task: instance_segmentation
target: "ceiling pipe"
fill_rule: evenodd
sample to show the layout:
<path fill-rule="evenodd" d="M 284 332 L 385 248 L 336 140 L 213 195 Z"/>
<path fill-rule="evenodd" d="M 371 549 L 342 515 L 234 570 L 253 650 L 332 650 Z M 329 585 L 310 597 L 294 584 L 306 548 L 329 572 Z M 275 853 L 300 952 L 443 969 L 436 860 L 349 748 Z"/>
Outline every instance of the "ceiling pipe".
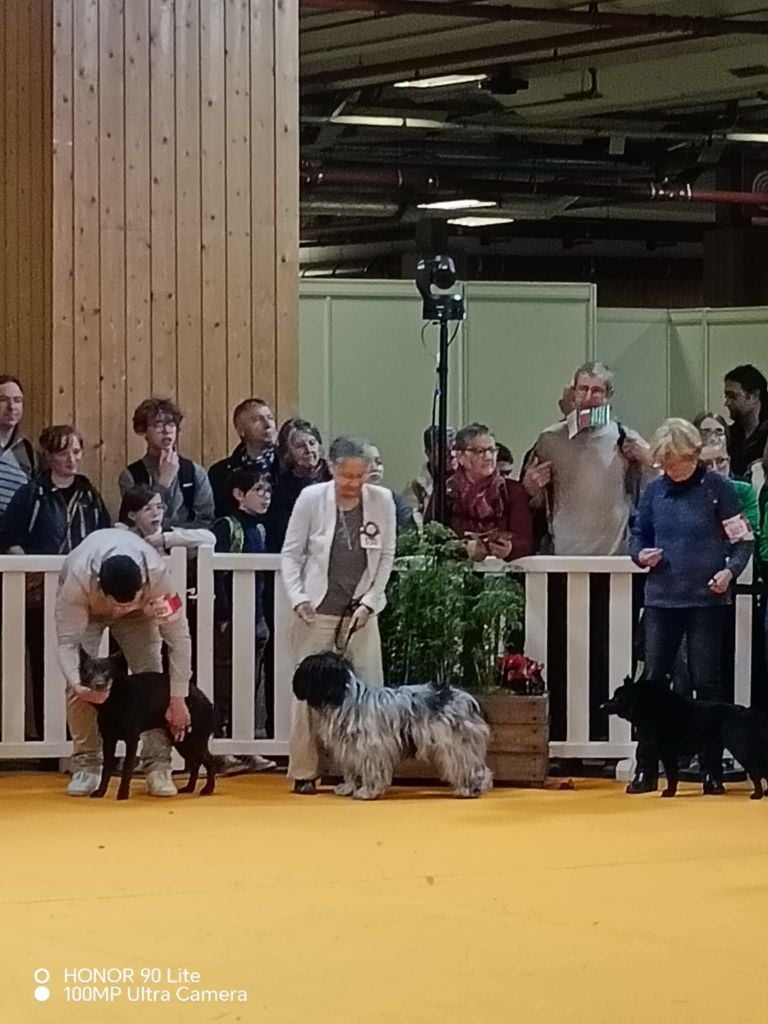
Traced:
<path fill-rule="evenodd" d="M 731 18 L 711 18 L 703 16 L 675 16 L 655 14 L 633 14 L 559 8 L 543 8 L 517 5 L 505 6 L 461 3 L 439 4 L 423 0 L 302 0 L 302 7 L 331 12 L 353 11 L 387 15 L 432 16 L 495 22 L 518 22 L 556 24 L 626 29 L 631 33 L 668 33 L 683 32 L 715 34 L 768 34 L 768 21 L 747 21 Z"/>
<path fill-rule="evenodd" d="M 413 78 L 427 71 L 443 71 L 477 68 L 524 56 L 554 52 L 581 46 L 606 43 L 633 38 L 643 34 L 624 29 L 599 30 L 591 29 L 583 32 L 568 32 L 471 49 L 464 49 L 378 64 L 367 64 L 301 75 L 301 88 L 304 93 L 320 92 L 341 84 L 394 81 L 404 77 Z M 703 32 L 677 36 L 676 41 L 683 41 L 708 35 Z M 648 46 L 670 41 L 662 37 L 654 42 L 649 40 Z"/>
<path fill-rule="evenodd" d="M 366 201 L 352 197 L 348 199 L 322 199 L 312 197 L 303 199 L 301 206 L 301 214 L 308 216 L 333 216 L 383 218 L 394 217 L 400 209 L 400 205 L 396 202 L 376 201 Z"/>
<path fill-rule="evenodd" d="M 633 185 L 598 184 L 570 181 L 517 181 L 478 179 L 452 179 L 435 171 L 406 168 L 376 169 L 319 167 L 303 164 L 301 171 L 302 185 L 306 188 L 365 188 L 375 190 L 399 191 L 403 190 L 432 195 L 436 193 L 457 192 L 472 196 L 495 195 L 523 195 L 568 196 L 610 198 L 627 201 L 712 203 L 726 205 L 768 206 L 768 193 L 696 190 L 690 184 L 674 185 L 665 182 Z"/>
<path fill-rule="evenodd" d="M 724 138 L 727 132 L 735 130 L 733 124 L 715 131 L 702 130 L 698 131 L 657 128 L 644 123 L 633 125 L 632 121 L 611 123 L 589 122 L 572 125 L 544 125 L 522 121 L 514 125 L 507 124 L 454 122 L 446 121 L 439 137 L 459 136 L 505 136 L 541 138 L 559 137 L 580 139 L 621 134 L 633 139 L 706 142 L 720 137 Z M 322 116 L 301 113 L 301 124 L 320 126 L 332 126 L 336 124 L 331 116 Z M 403 130 L 394 126 L 372 125 L 360 125 L 365 131 L 386 132 L 397 132 Z M 399 111 L 389 108 L 375 108 L 378 112 L 390 116 L 401 116 Z M 402 115 L 406 119 L 411 115 L 407 113 Z M 743 131 L 749 131 L 749 127 L 743 127 Z"/>

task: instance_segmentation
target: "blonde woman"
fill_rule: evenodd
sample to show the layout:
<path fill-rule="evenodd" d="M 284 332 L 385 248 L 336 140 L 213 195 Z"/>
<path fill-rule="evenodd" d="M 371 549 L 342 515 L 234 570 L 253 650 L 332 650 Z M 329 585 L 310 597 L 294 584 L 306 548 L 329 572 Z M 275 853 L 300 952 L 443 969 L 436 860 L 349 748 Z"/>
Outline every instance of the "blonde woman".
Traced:
<path fill-rule="evenodd" d="M 720 668 L 724 607 L 731 603 L 730 586 L 745 568 L 755 547 L 751 528 L 742 513 L 737 493 L 729 480 L 707 470 L 700 462 L 701 436 L 692 423 L 676 417 L 665 421 L 652 439 L 652 457 L 663 473 L 645 487 L 632 533 L 630 552 L 635 563 L 650 570 L 645 583 L 645 674 L 648 679 L 663 680 L 671 676 L 682 639 L 687 637 L 689 669 L 692 688 L 699 699 L 721 700 Z M 643 792 L 656 788 L 657 765 L 645 763 L 638 749 L 638 773 L 628 791 Z M 705 778 L 705 791 L 715 792 L 717 784 Z"/>

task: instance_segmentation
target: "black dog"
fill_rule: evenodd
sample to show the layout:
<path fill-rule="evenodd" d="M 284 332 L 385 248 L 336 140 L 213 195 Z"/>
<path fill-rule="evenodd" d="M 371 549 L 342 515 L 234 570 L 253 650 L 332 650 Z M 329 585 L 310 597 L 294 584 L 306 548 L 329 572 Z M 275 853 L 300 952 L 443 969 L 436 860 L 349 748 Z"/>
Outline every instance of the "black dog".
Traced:
<path fill-rule="evenodd" d="M 128 675 L 124 657 L 120 654 L 102 659 L 94 659 L 81 652 L 81 684 L 96 691 L 110 690 L 107 700 L 97 707 L 98 724 L 103 743 L 103 766 L 100 784 L 91 797 L 103 798 L 116 764 L 115 750 L 118 740 L 124 740 L 126 752 L 117 800 L 128 799 L 140 735 L 147 730 L 167 727 L 165 716 L 170 697 L 170 684 L 166 674 L 151 672 Z M 211 795 L 216 787 L 214 761 L 208 745 L 209 739 L 214 730 L 214 709 L 209 699 L 195 685 L 191 685 L 186 701 L 191 720 L 191 729 L 180 742 L 173 741 L 173 745 L 185 759 L 190 773 L 188 784 L 179 792 L 192 794 L 195 790 L 201 764 L 206 768 L 206 780 L 200 795 Z"/>
<path fill-rule="evenodd" d="M 666 772 L 667 786 L 661 796 L 672 797 L 676 794 L 679 777 L 677 756 L 698 754 L 704 774 L 703 789 L 705 794 L 719 795 L 725 792 L 722 782 L 722 751 L 726 747 L 746 771 L 755 788 L 750 799 L 760 799 L 764 796 L 763 779 L 768 780 L 768 719 L 761 712 L 722 702 L 695 701 L 676 693 L 665 683 L 647 680 L 636 683 L 627 680 L 602 707 L 607 711 L 629 721 L 637 728 L 638 748 L 642 748 L 649 767 L 661 761 Z"/>

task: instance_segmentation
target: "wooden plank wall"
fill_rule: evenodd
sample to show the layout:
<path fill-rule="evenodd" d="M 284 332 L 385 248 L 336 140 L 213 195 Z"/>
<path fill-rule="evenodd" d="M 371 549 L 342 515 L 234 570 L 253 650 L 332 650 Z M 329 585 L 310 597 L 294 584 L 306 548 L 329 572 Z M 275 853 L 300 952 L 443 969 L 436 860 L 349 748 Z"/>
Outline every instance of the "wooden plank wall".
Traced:
<path fill-rule="evenodd" d="M 235 439 L 230 422 L 232 407 L 253 393 L 275 403 L 279 418 L 294 414 L 297 400 L 298 236 L 298 3 L 292 0 L 53 0 L 53 108 L 55 147 L 53 162 L 53 418 L 74 421 L 85 433 L 87 470 L 114 504 L 117 472 L 142 450 L 130 427 L 133 408 L 148 395 L 175 397 L 183 409 L 182 452 L 208 465 L 224 455 Z"/>
<path fill-rule="evenodd" d="M 30 3 L 26 0 L 4 0 L 0 5 L 0 373 L 9 373 L 21 378 L 26 393 L 24 430 L 34 441 L 49 418 L 51 401 L 50 348 L 51 230 L 51 50 L 50 3 Z"/>

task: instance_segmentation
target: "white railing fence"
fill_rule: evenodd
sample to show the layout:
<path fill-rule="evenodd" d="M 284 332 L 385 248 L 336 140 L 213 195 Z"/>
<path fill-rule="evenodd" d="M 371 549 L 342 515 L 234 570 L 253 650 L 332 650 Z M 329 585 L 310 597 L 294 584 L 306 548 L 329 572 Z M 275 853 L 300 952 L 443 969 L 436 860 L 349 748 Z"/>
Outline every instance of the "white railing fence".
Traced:
<path fill-rule="evenodd" d="M 610 587 L 607 628 L 609 690 L 615 688 L 632 669 L 633 602 L 632 577 L 640 571 L 627 557 L 569 558 L 536 555 L 508 566 L 497 563 L 483 567 L 490 571 L 510 571 L 526 573 L 525 648 L 527 654 L 546 664 L 553 645 L 565 645 L 565 735 L 553 739 L 549 747 L 554 757 L 629 759 L 635 751 L 627 722 L 611 717 L 606 739 L 594 739 L 594 703 L 590 695 L 590 577 L 596 573 L 608 575 Z M 0 556 L 2 588 L 0 760 L 68 756 L 72 744 L 67 741 L 64 684 L 55 652 L 54 605 L 58 574 L 64 558 L 57 556 Z M 214 692 L 214 573 L 232 573 L 232 737 L 214 740 L 211 748 L 217 753 L 286 755 L 290 732 L 292 659 L 290 635 L 293 616 L 279 578 L 274 585 L 274 737 L 255 739 L 254 572 L 279 574 L 280 556 L 220 554 L 204 547 L 197 554 L 196 682 L 211 699 Z M 43 737 L 28 738 L 32 717 L 28 712 L 27 662 L 25 633 L 26 575 L 44 573 L 44 659 L 45 669 Z M 736 597 L 735 694 L 737 702 L 750 704 L 753 597 L 745 593 Z M 566 574 L 566 622 L 551 626 L 548 606 L 549 578 L 553 573 Z M 171 554 L 171 569 L 180 594 L 186 592 L 186 552 L 179 548 Z"/>

